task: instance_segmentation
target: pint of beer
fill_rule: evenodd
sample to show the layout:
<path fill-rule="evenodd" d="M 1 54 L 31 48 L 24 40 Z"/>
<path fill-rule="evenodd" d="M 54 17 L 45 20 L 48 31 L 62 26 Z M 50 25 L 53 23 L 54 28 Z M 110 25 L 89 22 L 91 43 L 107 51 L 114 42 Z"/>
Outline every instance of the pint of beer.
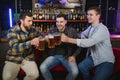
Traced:
<path fill-rule="evenodd" d="M 54 34 L 55 45 L 60 45 L 61 43 L 61 34 L 59 33 L 55 33 L 57 34 Z"/>
<path fill-rule="evenodd" d="M 48 40 L 49 38 L 48 43 L 48 48 L 55 48 L 54 35 L 50 34 L 48 34 Z"/>
<path fill-rule="evenodd" d="M 40 40 L 39 45 L 37 49 L 41 51 L 44 51 L 45 49 L 45 39 L 43 38 L 41 39 Z"/>

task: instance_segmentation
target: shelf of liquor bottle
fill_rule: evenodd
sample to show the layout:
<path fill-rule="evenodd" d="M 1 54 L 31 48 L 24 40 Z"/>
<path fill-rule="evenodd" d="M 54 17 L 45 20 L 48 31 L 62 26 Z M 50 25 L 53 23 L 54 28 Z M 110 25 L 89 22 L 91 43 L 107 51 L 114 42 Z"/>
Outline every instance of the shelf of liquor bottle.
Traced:
<path fill-rule="evenodd" d="M 33 22 L 56 22 L 56 20 L 33 20 Z M 87 20 L 67 20 L 67 22 L 87 22 Z"/>

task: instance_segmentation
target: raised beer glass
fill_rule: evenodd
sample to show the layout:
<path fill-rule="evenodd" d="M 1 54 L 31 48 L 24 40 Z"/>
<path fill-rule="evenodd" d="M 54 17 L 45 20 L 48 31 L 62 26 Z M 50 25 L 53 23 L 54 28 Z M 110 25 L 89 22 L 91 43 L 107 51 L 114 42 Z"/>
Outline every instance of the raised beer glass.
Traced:
<path fill-rule="evenodd" d="M 45 38 L 41 38 L 39 44 L 38 48 L 37 49 L 41 51 L 44 51 L 45 49 Z"/>
<path fill-rule="evenodd" d="M 54 33 L 54 35 L 55 45 L 60 45 L 61 43 L 61 33 Z"/>
<path fill-rule="evenodd" d="M 54 35 L 52 34 L 48 34 L 48 40 L 49 38 L 48 43 L 48 48 L 55 48 L 55 44 Z"/>

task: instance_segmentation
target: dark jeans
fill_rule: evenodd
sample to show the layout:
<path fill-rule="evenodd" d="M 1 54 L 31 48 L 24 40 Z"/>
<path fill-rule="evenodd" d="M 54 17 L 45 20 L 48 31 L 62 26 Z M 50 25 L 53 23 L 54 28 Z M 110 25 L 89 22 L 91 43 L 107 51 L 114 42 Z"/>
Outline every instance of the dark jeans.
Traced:
<path fill-rule="evenodd" d="M 113 63 L 109 62 L 105 62 L 100 64 L 96 66 L 94 66 L 93 60 L 91 56 L 90 56 L 84 60 L 80 63 L 79 62 L 78 67 L 83 77 L 83 80 L 90 80 L 90 74 L 89 70 L 93 68 L 94 67 L 96 67 L 95 74 L 92 80 L 108 80 L 108 79 L 112 73 L 112 72 L 114 65 Z"/>

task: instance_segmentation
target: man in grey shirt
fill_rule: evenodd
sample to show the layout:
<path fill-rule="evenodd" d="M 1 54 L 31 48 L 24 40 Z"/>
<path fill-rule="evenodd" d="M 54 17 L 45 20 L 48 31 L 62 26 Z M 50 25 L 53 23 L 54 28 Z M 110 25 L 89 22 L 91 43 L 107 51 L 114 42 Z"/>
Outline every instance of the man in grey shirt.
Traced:
<path fill-rule="evenodd" d="M 78 67 L 80 71 L 83 76 L 83 80 L 90 80 L 90 77 L 89 70 L 93 68 L 94 67 L 96 67 L 96 71 L 94 76 L 92 80 L 108 80 L 108 79 L 112 73 L 113 67 L 114 67 L 115 57 L 114 57 L 111 45 L 110 39 L 110 35 L 108 30 L 106 26 L 99 22 L 101 21 L 99 21 L 101 14 L 101 10 L 97 7 L 93 7 L 89 8 L 89 9 L 87 13 L 88 22 L 92 24 L 86 29 L 86 30 L 81 33 L 81 39 L 75 39 L 67 37 L 65 34 L 62 34 L 61 40 L 64 42 L 72 43 L 77 45 L 81 47 L 86 47 L 88 48 L 88 52 L 92 53 L 90 54 L 91 55 L 86 57 L 88 58 L 85 58 L 82 62 L 78 64 Z"/>

